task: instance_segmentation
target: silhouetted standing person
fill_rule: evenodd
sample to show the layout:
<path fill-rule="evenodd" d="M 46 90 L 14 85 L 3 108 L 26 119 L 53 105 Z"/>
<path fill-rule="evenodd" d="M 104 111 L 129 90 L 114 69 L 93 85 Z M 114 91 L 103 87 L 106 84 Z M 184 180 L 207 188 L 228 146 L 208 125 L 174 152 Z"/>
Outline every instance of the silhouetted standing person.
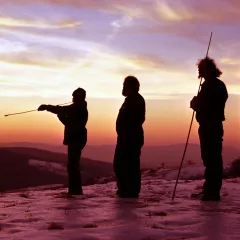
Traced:
<path fill-rule="evenodd" d="M 40 111 L 46 110 L 53 113 L 58 115 L 59 120 L 65 125 L 64 133 L 64 137 L 63 144 L 68 146 L 68 162 L 67 166 L 68 174 L 68 193 L 75 195 L 83 195 L 82 187 L 81 174 L 79 168 L 79 164 L 81 156 L 82 151 L 85 146 L 87 142 L 87 132 L 86 125 L 88 120 L 88 116 L 87 103 L 85 100 L 86 96 L 86 92 L 83 88 L 78 88 L 72 94 L 73 98 L 73 102 L 70 106 L 65 106 L 41 105 L 38 109 Z"/>
<path fill-rule="evenodd" d="M 203 201 L 220 201 L 220 193 L 222 185 L 223 166 L 222 155 L 222 144 L 224 132 L 222 122 L 225 121 L 225 113 L 224 115 L 225 104 L 228 98 L 228 93 L 225 85 L 222 81 L 218 79 L 222 73 L 216 65 L 213 59 L 206 58 L 199 61 L 198 66 L 199 76 L 205 79 L 198 96 L 193 98 L 190 104 L 191 108 L 196 111 L 196 119 L 199 124 L 199 130 L 198 130 L 200 142 L 202 160 L 205 167 L 205 180 L 203 188 L 203 195 L 201 199 Z"/>
<path fill-rule="evenodd" d="M 141 178 L 140 161 L 141 149 L 144 144 L 144 132 L 142 126 L 145 120 L 145 101 L 143 97 L 138 93 L 140 85 L 138 79 L 133 76 L 129 76 L 125 78 L 123 85 L 122 95 L 126 97 L 124 102 L 120 108 L 116 123 L 117 139 L 117 143 L 115 151 L 114 160 L 114 170 L 117 180 L 117 188 L 118 186 L 117 194 L 121 197 L 126 197 L 133 198 L 138 197 L 141 187 Z"/>

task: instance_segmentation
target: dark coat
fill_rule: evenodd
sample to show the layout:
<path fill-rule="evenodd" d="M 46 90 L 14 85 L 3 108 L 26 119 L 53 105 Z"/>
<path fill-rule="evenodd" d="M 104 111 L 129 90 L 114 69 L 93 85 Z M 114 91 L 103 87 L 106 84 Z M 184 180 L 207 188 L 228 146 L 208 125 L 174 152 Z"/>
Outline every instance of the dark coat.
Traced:
<path fill-rule="evenodd" d="M 137 92 L 137 94 L 125 98 L 125 100 L 120 109 L 119 112 L 116 123 L 116 129 L 118 136 L 118 140 L 123 142 L 131 142 L 137 140 L 135 139 L 139 139 L 143 141 L 143 134 L 144 136 L 142 125 L 144 123 L 145 119 L 145 101 L 143 97 L 139 94 Z"/>
<path fill-rule="evenodd" d="M 85 146 L 87 139 L 87 133 L 86 124 L 88 120 L 88 115 L 87 104 L 86 100 L 81 103 L 74 103 L 68 106 L 57 106 L 47 105 L 47 111 L 57 114 L 59 119 L 64 125 L 65 126 L 64 133 L 64 137 L 63 144 L 66 145 L 76 145 Z"/>
<path fill-rule="evenodd" d="M 225 104 L 228 98 L 228 93 L 225 84 L 220 80 L 216 78 L 215 80 L 207 81 L 205 81 L 202 85 L 201 90 L 197 98 L 196 116 L 196 120 L 200 123 L 199 124 L 209 123 L 213 123 L 225 121 L 225 115 L 224 111 L 225 107 Z"/>

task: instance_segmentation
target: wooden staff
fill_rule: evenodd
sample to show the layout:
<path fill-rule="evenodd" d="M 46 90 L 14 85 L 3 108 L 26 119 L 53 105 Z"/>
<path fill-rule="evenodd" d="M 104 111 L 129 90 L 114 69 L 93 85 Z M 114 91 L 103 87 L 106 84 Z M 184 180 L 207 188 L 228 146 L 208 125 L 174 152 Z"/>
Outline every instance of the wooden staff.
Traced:
<path fill-rule="evenodd" d="M 178 182 L 180 174 L 180 173 L 182 166 L 185 156 L 185 155 L 187 148 L 190 134 L 191 130 L 194 117 L 195 111 L 193 110 L 192 118 L 191 120 L 190 127 L 188 133 L 187 139 L 184 151 L 180 165 L 176 181 L 172 197 L 172 201 L 173 201 L 175 196 L 176 190 L 176 189 Z M 212 36 L 212 31 L 211 34 L 207 50 L 206 57 L 207 59 L 208 55 L 208 54 L 211 42 Z M 198 95 L 201 87 L 202 79 L 203 78 L 200 78 L 200 82 L 197 95 Z"/>

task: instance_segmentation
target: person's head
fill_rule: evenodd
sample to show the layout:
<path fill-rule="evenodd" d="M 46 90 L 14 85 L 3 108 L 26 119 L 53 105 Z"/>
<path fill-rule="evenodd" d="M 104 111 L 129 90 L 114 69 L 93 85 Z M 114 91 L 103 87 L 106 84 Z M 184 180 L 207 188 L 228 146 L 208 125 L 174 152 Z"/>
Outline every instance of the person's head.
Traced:
<path fill-rule="evenodd" d="M 222 73 L 218 67 L 217 66 L 214 60 L 208 57 L 203 59 L 202 59 L 198 61 L 197 66 L 198 66 L 199 78 L 203 77 L 205 80 L 212 79 L 220 77 Z"/>
<path fill-rule="evenodd" d="M 133 76 L 127 76 L 124 80 L 122 92 L 123 97 L 124 96 L 130 96 L 130 95 L 138 93 L 140 85 L 140 84 L 137 78 Z"/>
<path fill-rule="evenodd" d="M 85 100 L 86 96 L 86 92 L 85 90 L 81 88 L 77 88 L 77 89 L 73 91 L 72 95 L 73 99 L 72 101 L 75 103 L 77 102 L 81 102 Z"/>

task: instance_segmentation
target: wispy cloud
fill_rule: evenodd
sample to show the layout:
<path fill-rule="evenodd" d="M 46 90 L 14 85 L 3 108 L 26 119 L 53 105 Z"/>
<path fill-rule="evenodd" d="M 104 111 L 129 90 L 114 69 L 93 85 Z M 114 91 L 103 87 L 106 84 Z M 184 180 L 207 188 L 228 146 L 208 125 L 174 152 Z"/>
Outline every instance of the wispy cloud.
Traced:
<path fill-rule="evenodd" d="M 70 21 L 64 20 L 66 21 L 61 21 L 57 23 L 51 23 L 46 21 L 30 20 L 18 19 L 7 17 L 0 17 L 0 27 L 16 27 L 14 28 L 23 27 L 27 27 L 45 29 L 58 29 L 73 28 L 81 26 L 83 23 L 83 22 L 68 20 Z"/>
<path fill-rule="evenodd" d="M 24 84 L 32 84 L 41 82 L 43 87 L 37 94 L 49 94 L 54 87 L 52 94 L 65 93 L 67 89 L 71 89 L 81 84 L 94 96 L 115 96 L 120 93 L 116 87 L 127 74 L 134 74 L 140 78 L 144 89 L 151 96 L 192 93 L 197 85 L 197 73 L 195 64 L 198 57 L 204 57 L 209 35 L 212 30 L 216 32 L 211 49 L 218 61 L 229 83 L 235 86 L 239 80 L 237 45 L 236 44 L 239 34 L 234 27 L 239 23 L 238 11 L 239 2 L 234 0 L 214 0 L 210 2 L 199 2 L 190 0 L 180 1 L 152 0 L 153 1 L 135 0 L 111 1 L 107 0 L 97 1 L 56 0 L 34 1 L 26 0 L 21 2 L 12 0 L 4 1 L 0 0 L 0 3 L 5 10 L 0 18 L 0 33 L 1 39 L 0 50 L 1 66 L 0 77 L 5 81 L 18 81 Z M 50 9 L 52 14 L 45 14 L 45 9 Z M 216 8 L 216 3 L 222 8 L 224 12 Z M 225 40 L 231 37 L 231 44 Z M 30 10 L 34 6 L 34 15 Z M 225 32 L 231 30 L 231 35 Z M 80 26 L 81 32 L 76 31 Z M 9 10 L 14 5 L 13 11 Z M 5 83 L 5 93 L 7 92 Z M 47 82 L 51 79 L 51 83 Z"/>
<path fill-rule="evenodd" d="M 232 58 L 224 57 L 219 59 L 220 63 L 221 63 L 225 65 L 231 65 L 229 66 L 233 65 L 238 66 L 240 65 L 240 58 Z"/>
<path fill-rule="evenodd" d="M 93 48 L 99 44 L 92 41 L 82 40 L 80 37 L 79 39 L 73 38 L 64 35 L 58 36 L 60 35 L 49 35 L 49 36 L 40 32 L 38 33 L 33 33 L 30 31 L 20 30 L 16 30 L 12 31 L 8 29 L 0 29 L 0 33 L 6 38 L 10 38 L 12 37 L 19 40 L 18 41 L 18 42 L 22 42 L 26 45 L 31 44 L 35 44 L 35 48 L 36 46 L 40 46 L 58 48 L 77 51 L 92 51 Z M 10 44 L 10 40 L 8 43 Z"/>
<path fill-rule="evenodd" d="M 188 21 L 192 19 L 193 19 L 194 16 L 185 8 L 183 4 L 178 7 L 177 10 L 169 5 L 169 2 L 165 1 L 156 0 L 156 7 L 153 11 L 155 16 L 160 18 L 161 20 L 168 21 L 178 21 Z"/>
<path fill-rule="evenodd" d="M 26 44 L 23 43 L 18 41 L 10 41 L 6 39 L 2 38 L 0 38 L 0 54 L 10 54 L 14 53 L 23 52 L 27 51 L 27 47 Z"/>
<path fill-rule="evenodd" d="M 4 63 L 12 64 L 17 65 L 26 65 L 30 67 L 32 66 L 36 66 L 44 68 L 49 68 L 54 69 L 68 67 L 71 63 L 69 58 L 69 62 L 61 60 L 62 59 L 59 60 L 51 58 L 40 56 L 36 53 L 36 54 L 32 52 L 31 53 L 27 52 L 29 53 L 13 54 L 9 55 L 3 54 L 5 55 L 0 55 L 0 65 Z"/>
<path fill-rule="evenodd" d="M 142 0 L 120 0 L 122 1 L 114 0 L 103 0 L 99 1 L 91 0 L 84 0 L 80 1 L 76 0 L 45 0 L 43 4 L 50 4 L 56 6 L 66 6 L 64 7 L 72 6 L 78 8 L 93 9 L 106 12 L 121 13 L 133 17 L 140 18 L 138 17 L 145 18 L 154 17 L 166 21 L 183 21 L 200 22 L 204 23 L 209 22 L 227 23 L 232 22 L 239 22 L 239 14 L 240 2 L 237 0 L 211 0 L 213 1 L 204 0 L 200 2 L 191 0 L 179 1 L 155 0 L 150 1 Z M 1 6 L 19 5 L 19 0 L 8 0 L 10 1 L 0 0 Z M 21 6 L 34 4 L 29 0 L 21 0 Z M 43 1 L 36 0 L 35 3 L 41 4 Z"/>
<path fill-rule="evenodd" d="M 153 16 L 157 19 L 169 22 L 175 22 L 173 21 L 183 22 L 187 22 L 193 24 L 200 23 L 198 24 L 211 23 L 239 23 L 240 21 L 239 16 L 239 12 L 240 2 L 238 1 L 219 0 L 207 1 L 206 0 L 207 4 L 204 3 L 205 1 L 198 2 L 189 0 L 183 1 L 176 1 L 156 0 L 156 8 L 153 12 Z M 220 10 L 221 8 L 224 12 Z"/>

